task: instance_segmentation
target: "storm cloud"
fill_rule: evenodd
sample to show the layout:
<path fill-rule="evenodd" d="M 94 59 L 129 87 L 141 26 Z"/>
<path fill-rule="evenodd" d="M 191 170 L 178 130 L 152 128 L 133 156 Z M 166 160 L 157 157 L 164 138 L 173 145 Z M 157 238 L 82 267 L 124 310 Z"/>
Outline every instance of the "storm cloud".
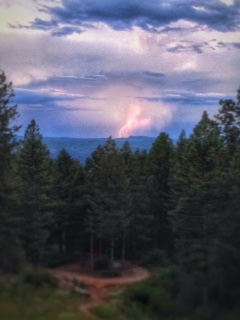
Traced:
<path fill-rule="evenodd" d="M 36 120 L 45 136 L 97 137 L 118 136 L 121 129 L 132 118 L 137 117 L 139 123 L 128 134 L 156 136 L 163 130 L 167 130 L 171 136 L 177 137 L 182 128 L 190 130 L 199 120 L 203 111 L 207 110 L 211 116 L 217 112 L 219 99 L 235 98 L 235 93 L 240 84 L 240 0 L 234 0 L 154 0 L 150 1 L 144 0 L 77 0 L 37 0 L 6 0 L 0 4 L 0 54 L 1 68 L 5 71 L 8 79 L 14 82 L 15 100 L 19 107 L 22 133 L 32 118 Z"/>
<path fill-rule="evenodd" d="M 116 30 L 130 30 L 134 27 L 138 27 L 149 32 L 153 31 L 160 27 L 182 20 L 193 22 L 206 27 L 223 32 L 239 30 L 240 20 L 239 1 L 235 1 L 233 5 L 229 6 L 220 1 L 215 0 L 209 1 L 191 0 L 187 1 L 179 0 L 153 0 L 148 2 L 140 0 L 104 0 L 100 1 L 76 0 L 63 0 L 61 4 L 51 7 L 44 5 L 39 11 L 49 14 L 50 19 L 46 20 L 37 18 L 29 24 L 26 28 L 39 29 L 44 31 L 49 30 L 55 35 L 68 35 L 75 32 L 78 33 L 89 28 L 89 24 L 103 23 Z M 22 24 L 14 27 L 24 27 Z"/>

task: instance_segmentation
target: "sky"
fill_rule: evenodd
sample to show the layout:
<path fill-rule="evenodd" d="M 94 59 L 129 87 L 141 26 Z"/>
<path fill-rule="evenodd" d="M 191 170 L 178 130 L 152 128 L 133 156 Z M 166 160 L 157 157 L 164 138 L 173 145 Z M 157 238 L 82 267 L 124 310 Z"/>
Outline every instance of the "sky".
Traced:
<path fill-rule="evenodd" d="M 240 86 L 240 0 L 73 0 L 0 0 L 0 69 L 4 71 L 8 80 L 13 82 L 15 97 L 20 115 L 19 122 L 23 126 L 19 134 L 23 134 L 31 120 L 35 118 L 43 136 L 56 137 L 94 138 L 107 137 L 111 135 L 115 138 L 133 135 L 158 136 L 163 130 L 176 140 L 183 128 L 189 134 L 200 119 L 204 109 L 212 116 L 217 113 L 220 99 L 235 99 L 237 90 Z"/>

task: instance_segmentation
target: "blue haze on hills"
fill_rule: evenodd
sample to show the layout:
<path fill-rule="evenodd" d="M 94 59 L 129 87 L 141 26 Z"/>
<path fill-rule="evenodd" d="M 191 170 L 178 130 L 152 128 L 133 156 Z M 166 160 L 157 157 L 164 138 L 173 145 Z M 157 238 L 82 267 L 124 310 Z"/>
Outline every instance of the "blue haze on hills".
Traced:
<path fill-rule="evenodd" d="M 99 145 L 105 145 L 107 138 L 79 138 L 57 137 L 43 137 L 43 142 L 48 148 L 50 152 L 50 156 L 54 159 L 56 159 L 63 148 L 75 159 L 80 160 L 82 164 L 85 164 L 85 160 L 92 155 L 92 154 L 96 149 Z M 144 150 L 149 151 L 151 148 L 153 143 L 155 142 L 156 138 L 152 137 L 142 136 L 131 136 L 127 138 L 118 138 L 114 139 L 118 148 L 120 148 L 123 146 L 124 142 L 128 141 L 132 150 L 134 151 L 138 148 L 140 151 Z M 24 137 L 18 137 L 21 141 Z"/>
<path fill-rule="evenodd" d="M 96 149 L 99 145 L 105 145 L 107 138 L 68 138 L 62 137 L 64 138 L 43 137 L 43 143 L 46 144 L 50 152 L 52 158 L 56 159 L 60 152 L 63 148 L 74 158 L 80 160 L 82 164 L 85 164 L 85 160 L 92 155 L 92 154 Z M 123 146 L 124 142 L 129 141 L 131 147 L 134 152 L 137 148 L 142 151 L 143 150 L 149 151 L 152 145 L 156 138 L 139 136 L 137 137 L 132 136 L 128 138 L 120 138 L 114 139 L 118 148 L 120 148 Z"/>

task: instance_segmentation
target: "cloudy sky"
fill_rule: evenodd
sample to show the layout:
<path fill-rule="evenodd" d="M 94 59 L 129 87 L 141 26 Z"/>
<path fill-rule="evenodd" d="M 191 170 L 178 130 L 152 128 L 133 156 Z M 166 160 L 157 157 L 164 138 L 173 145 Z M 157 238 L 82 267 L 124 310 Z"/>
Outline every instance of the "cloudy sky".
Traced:
<path fill-rule="evenodd" d="M 61 0 L 0 0 L 0 67 L 13 83 L 20 114 L 20 121 L 23 125 L 22 133 L 33 117 L 37 122 L 44 136 L 97 137 L 140 135 L 156 136 L 162 131 L 168 132 L 172 138 L 176 138 L 183 127 L 188 134 L 200 118 L 203 111 L 207 110 L 211 116 L 217 112 L 219 99 L 234 98 L 240 85 L 240 0 Z"/>

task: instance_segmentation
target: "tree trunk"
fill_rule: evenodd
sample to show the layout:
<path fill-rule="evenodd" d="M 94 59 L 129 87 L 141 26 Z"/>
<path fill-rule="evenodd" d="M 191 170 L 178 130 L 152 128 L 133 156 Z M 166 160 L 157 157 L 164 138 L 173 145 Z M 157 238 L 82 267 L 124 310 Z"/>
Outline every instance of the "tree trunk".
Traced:
<path fill-rule="evenodd" d="M 63 243 L 62 230 L 59 231 L 58 244 L 58 249 L 60 254 L 64 253 L 63 252 Z"/>
<path fill-rule="evenodd" d="M 68 249 L 67 247 L 67 243 L 70 243 L 69 242 L 69 241 L 67 242 L 67 238 L 66 228 L 64 228 L 62 232 L 62 241 L 63 249 L 62 247 L 63 253 L 67 253 L 68 252 L 69 254 L 69 245 L 68 245 Z"/>
<path fill-rule="evenodd" d="M 112 237 L 110 245 L 110 262 L 111 272 L 113 271 L 114 257 L 114 240 Z"/>
<path fill-rule="evenodd" d="M 90 240 L 90 267 L 93 272 L 94 269 L 94 250 L 93 246 L 94 244 L 93 233 L 91 233 Z"/>
<path fill-rule="evenodd" d="M 154 224 L 153 229 L 154 245 L 154 249 L 158 249 L 158 235 L 157 237 L 158 229 L 157 231 L 158 225 L 158 220 L 155 213 L 155 208 L 153 211 L 154 220 L 153 222 Z"/>
<path fill-rule="evenodd" d="M 203 301 L 205 310 L 207 310 L 208 306 L 209 297 L 208 282 L 209 282 L 208 275 L 208 243 L 207 224 L 207 214 L 206 210 L 204 210 L 203 215 L 203 225 L 204 243 L 204 258 L 205 262 L 204 271 L 204 284 L 203 297 Z"/>
<path fill-rule="evenodd" d="M 124 234 L 122 241 L 122 264 L 124 264 L 125 260 L 125 251 L 126 241 L 126 237 Z"/>
<path fill-rule="evenodd" d="M 102 256 L 103 252 L 103 245 L 102 232 L 102 228 L 100 232 L 99 247 L 99 252 L 100 258 Z"/>

